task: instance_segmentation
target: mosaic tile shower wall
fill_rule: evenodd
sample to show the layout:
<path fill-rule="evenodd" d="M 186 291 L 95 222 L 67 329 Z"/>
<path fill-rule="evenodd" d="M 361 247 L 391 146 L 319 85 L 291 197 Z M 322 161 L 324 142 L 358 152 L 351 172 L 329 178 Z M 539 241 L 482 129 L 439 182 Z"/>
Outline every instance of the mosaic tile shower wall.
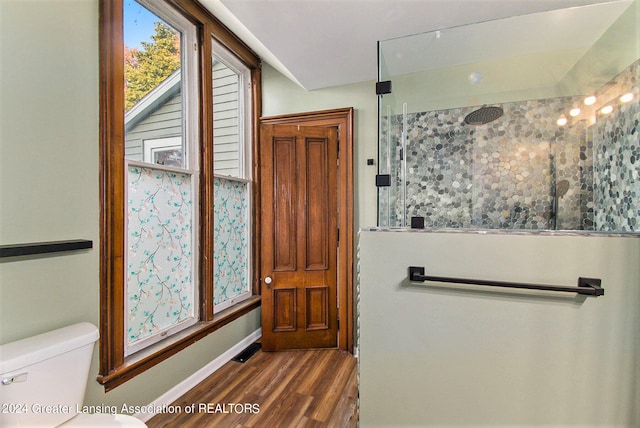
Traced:
<path fill-rule="evenodd" d="M 465 116 L 479 107 L 469 107 L 408 114 L 406 120 L 406 154 L 401 151 L 402 114 L 381 119 L 381 144 L 391 142 L 389 153 L 392 184 L 387 197 L 380 196 L 380 226 L 397 226 L 409 223 L 412 216 L 424 217 L 426 228 L 436 228 L 635 231 L 640 227 L 635 220 L 640 217 L 639 187 L 638 174 L 640 170 L 638 135 L 639 104 L 637 92 L 634 100 L 617 113 L 605 118 L 598 117 L 596 124 L 588 127 L 588 119 L 570 121 L 566 126 L 559 126 L 556 119 L 583 101 L 581 97 L 566 97 L 516 102 L 501 104 L 505 114 L 493 122 L 475 126 L 464 122 Z M 639 67 L 637 62 L 613 80 L 619 84 L 637 89 Z M 406 192 L 402 191 L 402 177 L 406 172 Z M 594 148 L 597 154 L 595 167 L 593 158 Z M 406 156 L 406 166 L 402 166 L 402 156 Z M 381 164 L 387 160 L 381 155 Z"/>
<path fill-rule="evenodd" d="M 573 99 L 560 98 L 503 104 L 504 115 L 496 121 L 480 126 L 467 125 L 463 118 L 477 108 L 472 107 L 411 114 L 407 118 L 406 214 L 408 219 L 413 216 L 425 217 L 425 227 L 444 228 L 534 229 L 564 228 L 584 228 L 583 224 L 589 222 L 589 210 L 582 216 L 578 208 L 583 204 L 583 184 L 590 181 L 589 171 L 580 156 L 581 150 L 586 151 L 585 126 L 558 127 L 554 118 L 573 103 Z M 572 189 L 564 195 L 556 210 L 552 209 L 556 184 L 562 180 L 570 180 Z M 392 163 L 392 178 L 401 187 L 400 138 L 396 138 L 396 161 Z M 404 213 L 398 196 L 391 196 L 391 224 L 399 222 Z M 565 213 L 559 222 L 558 213 L 561 209 Z"/>
<path fill-rule="evenodd" d="M 595 219 L 597 230 L 606 231 L 614 230 L 627 232 L 640 230 L 640 78 L 640 61 L 638 61 L 614 79 L 608 86 L 601 89 L 597 96 L 603 98 L 608 93 L 617 94 L 626 92 L 617 88 L 633 88 L 633 99 L 630 103 L 619 104 L 610 115 L 599 119 L 592 128 L 595 152 L 595 176 L 594 203 L 597 207 Z"/>

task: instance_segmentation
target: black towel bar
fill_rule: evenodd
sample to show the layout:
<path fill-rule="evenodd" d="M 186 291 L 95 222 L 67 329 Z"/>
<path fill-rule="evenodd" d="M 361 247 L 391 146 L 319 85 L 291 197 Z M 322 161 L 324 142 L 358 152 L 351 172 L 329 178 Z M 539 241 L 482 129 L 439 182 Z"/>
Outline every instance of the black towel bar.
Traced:
<path fill-rule="evenodd" d="M 425 275 L 425 268 L 421 267 L 409 266 L 409 280 L 415 282 L 423 282 L 427 281 L 436 282 L 450 283 L 469 284 L 485 286 L 540 290 L 570 292 L 574 292 L 582 295 L 599 296 L 604 295 L 604 290 L 601 286 L 601 279 L 595 278 L 578 278 L 578 286 L 560 286 L 539 284 L 519 283 L 497 281 L 447 277 L 429 276 Z"/>

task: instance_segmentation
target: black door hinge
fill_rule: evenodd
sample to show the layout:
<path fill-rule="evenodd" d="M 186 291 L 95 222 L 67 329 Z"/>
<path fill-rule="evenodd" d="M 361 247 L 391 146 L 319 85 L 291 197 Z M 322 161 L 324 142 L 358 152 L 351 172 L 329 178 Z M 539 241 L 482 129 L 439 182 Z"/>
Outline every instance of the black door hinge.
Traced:
<path fill-rule="evenodd" d="M 388 94 L 392 93 L 392 82 L 390 81 L 383 81 L 379 82 L 376 82 L 376 95 L 381 95 Z"/>

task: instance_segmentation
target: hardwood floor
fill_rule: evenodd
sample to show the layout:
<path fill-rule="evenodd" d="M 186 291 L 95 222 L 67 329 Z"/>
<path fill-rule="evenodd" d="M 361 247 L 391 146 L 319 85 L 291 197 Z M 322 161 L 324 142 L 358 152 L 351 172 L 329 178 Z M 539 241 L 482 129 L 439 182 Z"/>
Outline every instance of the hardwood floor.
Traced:
<path fill-rule="evenodd" d="M 148 427 L 338 427 L 356 427 L 358 416 L 358 392 L 356 359 L 348 352 L 333 349 L 323 350 L 265 352 L 259 351 L 243 364 L 231 361 L 172 404 L 180 409 L 194 408 L 194 412 L 166 413 L 157 415 L 147 422 Z"/>

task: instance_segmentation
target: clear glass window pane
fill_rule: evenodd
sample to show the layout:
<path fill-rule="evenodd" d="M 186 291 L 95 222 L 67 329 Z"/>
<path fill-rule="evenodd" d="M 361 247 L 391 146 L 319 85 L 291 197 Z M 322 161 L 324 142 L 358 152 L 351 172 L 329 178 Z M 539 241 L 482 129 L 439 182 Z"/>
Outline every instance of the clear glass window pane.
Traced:
<path fill-rule="evenodd" d="M 249 68 L 224 46 L 213 37 L 212 42 L 212 68 L 214 127 L 214 171 L 215 175 L 246 179 L 250 179 L 250 151 L 247 144 L 251 139 L 251 77 Z"/>
<path fill-rule="evenodd" d="M 213 87 L 214 133 L 214 174 L 236 177 L 243 177 L 242 159 L 243 153 L 242 147 L 243 143 L 243 135 L 241 131 L 241 104 L 242 96 L 241 75 L 233 70 L 214 54 L 213 59 Z"/>
<path fill-rule="evenodd" d="M 183 140 L 183 62 L 181 47 L 184 43 L 182 33 L 169 23 L 134 0 L 126 0 L 124 10 L 125 68 L 125 157 L 129 160 L 179 167 L 185 167 L 185 154 Z M 154 147 L 152 141 L 163 138 L 173 139 L 173 146 Z"/>

